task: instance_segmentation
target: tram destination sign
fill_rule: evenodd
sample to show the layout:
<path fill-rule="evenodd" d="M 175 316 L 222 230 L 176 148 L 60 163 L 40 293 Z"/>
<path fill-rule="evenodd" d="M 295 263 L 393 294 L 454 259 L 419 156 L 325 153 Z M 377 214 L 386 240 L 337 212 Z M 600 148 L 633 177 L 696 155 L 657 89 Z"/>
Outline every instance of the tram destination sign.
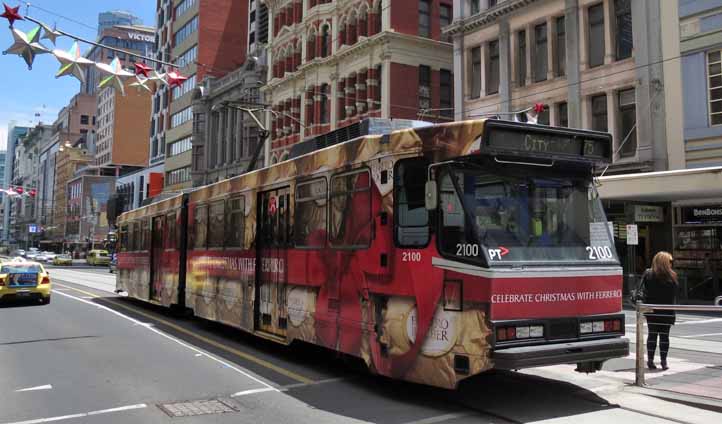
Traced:
<path fill-rule="evenodd" d="M 566 130 L 560 131 L 552 129 L 541 131 L 530 131 L 526 128 L 497 128 L 491 127 L 487 142 L 488 148 L 499 149 L 536 154 L 574 156 L 583 157 L 595 160 L 605 159 L 609 158 L 609 141 L 603 137 L 592 137 L 585 133 L 577 134 Z"/>

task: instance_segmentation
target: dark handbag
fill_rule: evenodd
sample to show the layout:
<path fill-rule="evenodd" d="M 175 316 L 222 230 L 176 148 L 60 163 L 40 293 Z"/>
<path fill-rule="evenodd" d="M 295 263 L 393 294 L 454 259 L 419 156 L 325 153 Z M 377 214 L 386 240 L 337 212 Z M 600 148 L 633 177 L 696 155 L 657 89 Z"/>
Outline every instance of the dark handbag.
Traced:
<path fill-rule="evenodd" d="M 643 274 L 639 283 L 636 289 L 632 291 L 630 299 L 635 305 L 638 301 L 644 303 L 646 296 L 646 286 L 647 278 L 650 270 L 646 270 Z"/>

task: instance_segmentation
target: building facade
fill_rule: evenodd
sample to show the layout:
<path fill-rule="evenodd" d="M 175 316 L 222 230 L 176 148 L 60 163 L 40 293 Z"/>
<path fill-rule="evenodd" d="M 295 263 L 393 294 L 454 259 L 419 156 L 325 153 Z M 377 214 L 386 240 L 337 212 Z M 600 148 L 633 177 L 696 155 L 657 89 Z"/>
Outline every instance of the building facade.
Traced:
<path fill-rule="evenodd" d="M 27 127 L 17 126 L 12 121 L 8 127 L 8 135 L 6 147 L 5 166 L 5 173 L 2 187 L 6 189 L 11 186 L 14 171 L 15 155 L 15 150 L 21 139 L 26 135 L 30 128 Z M 15 243 L 10 238 L 10 215 L 11 207 L 10 197 L 3 195 L 3 225 L 2 240 L 8 244 Z"/>
<path fill-rule="evenodd" d="M 153 117 L 151 122 L 150 139 L 151 165 L 164 161 L 166 191 L 172 191 L 191 187 L 191 150 L 175 155 L 166 155 L 171 149 L 188 144 L 192 135 L 192 91 L 207 75 L 220 77 L 237 68 L 245 62 L 248 42 L 248 0 L 192 0 L 170 1 L 158 0 L 157 5 L 158 31 L 156 56 L 173 62 L 179 66 L 176 70 L 160 66 L 156 68 L 165 72 L 175 70 L 189 78 L 181 86 L 171 89 L 163 88 L 156 93 L 153 100 Z"/>
<path fill-rule="evenodd" d="M 452 46 L 442 38 L 441 28 L 451 23 L 453 6 L 451 0 L 366 0 L 344 1 L 296 0 L 266 0 L 269 10 L 268 83 L 264 90 L 266 101 L 274 109 L 266 118 L 272 136 L 265 155 L 270 164 L 286 159 L 292 145 L 309 137 L 351 124 L 367 117 L 419 119 L 438 121 L 451 120 L 453 105 Z"/>
<path fill-rule="evenodd" d="M 658 0 L 545 0 L 466 1 L 458 0 L 454 23 L 445 30 L 454 40 L 454 69 L 456 81 L 455 114 L 457 120 L 523 109 L 537 103 L 548 104 L 548 110 L 540 116 L 540 123 L 610 132 L 614 139 L 614 164 L 607 170 L 607 174 L 676 169 L 683 167 L 682 125 L 677 102 L 681 95 L 679 80 L 679 62 L 674 59 L 679 51 L 677 11 L 668 7 L 672 3 Z"/>
<path fill-rule="evenodd" d="M 125 96 L 112 87 L 106 87 L 97 93 L 97 120 L 95 138 L 95 165 L 108 167 L 113 166 L 117 167 L 124 166 L 147 167 L 149 159 L 147 137 L 150 130 L 151 100 L 151 95 L 147 90 L 127 88 Z"/>
<path fill-rule="evenodd" d="M 169 146 L 168 155 L 181 154 L 192 146 L 192 178 L 194 187 L 201 186 L 240 174 L 245 172 L 253 155 L 261 142 L 261 130 L 249 113 L 238 109 L 238 105 L 257 109 L 260 101 L 260 90 L 267 71 L 263 63 L 265 58 L 263 54 L 259 59 L 249 60 L 246 65 L 221 78 L 206 77 L 202 86 L 196 90 L 193 103 L 194 122 L 193 127 L 192 142 L 177 149 L 176 144 Z M 256 112 L 256 116 L 261 120 L 265 118 L 261 113 Z M 257 161 L 257 165 L 264 164 L 261 156 Z"/>
<path fill-rule="evenodd" d="M 102 35 L 103 31 L 117 25 L 134 26 L 142 25 L 143 23 L 140 18 L 127 11 L 117 10 L 119 11 L 111 11 L 99 13 L 98 18 L 98 36 Z"/>
<path fill-rule="evenodd" d="M 59 241 L 63 246 L 63 250 L 65 250 L 67 241 L 66 235 L 66 231 L 68 212 L 68 196 L 67 185 L 70 180 L 74 178 L 77 170 L 90 164 L 94 158 L 92 154 L 86 149 L 84 144 L 80 143 L 73 147 L 64 147 L 56 154 L 55 181 L 55 185 L 53 205 L 53 225 L 52 238 L 55 242 Z"/>
<path fill-rule="evenodd" d="M 108 235 L 110 229 L 108 224 L 107 207 L 108 201 L 115 192 L 115 177 L 111 176 L 89 175 L 78 175 L 68 181 L 66 186 L 67 194 L 67 219 L 65 230 L 66 247 L 77 253 L 91 249 L 96 245 L 101 245 Z"/>

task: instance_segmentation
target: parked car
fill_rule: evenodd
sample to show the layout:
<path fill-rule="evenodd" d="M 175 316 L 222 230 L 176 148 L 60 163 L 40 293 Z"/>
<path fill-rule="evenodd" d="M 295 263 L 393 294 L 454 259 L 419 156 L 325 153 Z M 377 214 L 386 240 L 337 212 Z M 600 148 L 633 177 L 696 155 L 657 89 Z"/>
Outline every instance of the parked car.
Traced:
<path fill-rule="evenodd" d="M 117 268 L 117 255 L 118 254 L 114 253 L 111 258 L 109 269 L 109 272 L 112 273 L 116 272 Z"/>
<path fill-rule="evenodd" d="M 23 249 L 18 249 L 14 251 L 11 256 L 16 257 L 25 257 L 26 253 L 27 252 Z"/>
<path fill-rule="evenodd" d="M 51 262 L 57 255 L 56 253 L 49 251 L 45 251 L 41 254 L 46 258 L 46 262 Z"/>
<path fill-rule="evenodd" d="M 40 253 L 39 249 L 34 247 L 30 247 L 24 256 L 28 259 L 31 260 L 35 260 L 36 258 Z"/>
<path fill-rule="evenodd" d="M 107 250 L 91 250 L 86 257 L 86 260 L 89 265 L 109 265 L 111 259 Z"/>
<path fill-rule="evenodd" d="M 55 265 L 61 265 L 59 266 L 68 265 L 72 265 L 73 261 L 71 256 L 66 254 L 59 254 L 52 259 L 52 264 Z"/>

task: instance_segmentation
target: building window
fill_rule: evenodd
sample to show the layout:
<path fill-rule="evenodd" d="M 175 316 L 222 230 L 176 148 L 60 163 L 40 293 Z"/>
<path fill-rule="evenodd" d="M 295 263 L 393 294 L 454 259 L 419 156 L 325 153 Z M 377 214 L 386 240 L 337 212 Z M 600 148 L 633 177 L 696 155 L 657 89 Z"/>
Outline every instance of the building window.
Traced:
<path fill-rule="evenodd" d="M 169 157 L 177 155 L 192 150 L 192 137 L 190 136 L 177 141 L 173 142 L 169 144 Z"/>
<path fill-rule="evenodd" d="M 594 96 L 591 98 L 592 120 L 592 130 L 606 132 L 608 131 L 607 102 L 607 98 L 605 94 Z"/>
<path fill-rule="evenodd" d="M 616 41 L 616 59 L 619 60 L 625 59 L 631 57 L 633 46 L 632 20 L 631 11 L 631 0 L 615 0 L 614 4 L 616 20 L 616 29 L 615 33 Z"/>
<path fill-rule="evenodd" d="M 198 16 L 196 16 L 187 23 L 177 31 L 175 32 L 174 37 L 174 45 L 179 46 L 186 39 L 192 34 L 197 31 L 198 27 Z"/>
<path fill-rule="evenodd" d="M 321 85 L 320 92 L 321 99 L 320 102 L 320 123 L 325 124 L 330 123 L 330 100 L 329 102 L 330 94 L 329 85 L 325 83 Z"/>
<path fill-rule="evenodd" d="M 469 0 L 469 5 L 470 15 L 474 15 L 480 12 L 480 1 L 478 0 Z"/>
<path fill-rule="evenodd" d="M 565 25 L 565 16 L 557 17 L 555 28 L 556 32 L 555 69 L 555 76 L 565 76 L 566 54 Z"/>
<path fill-rule="evenodd" d="M 173 100 L 177 99 L 181 97 L 191 91 L 195 87 L 196 83 L 196 76 L 192 75 L 179 86 L 173 87 L 172 94 Z"/>
<path fill-rule="evenodd" d="M 165 185 L 168 186 L 178 184 L 186 182 L 190 180 L 190 167 L 185 167 L 166 172 Z"/>
<path fill-rule="evenodd" d="M 88 125 L 89 123 L 89 116 L 87 115 L 81 115 L 80 120 L 80 124 L 83 125 Z"/>
<path fill-rule="evenodd" d="M 171 120 L 171 128 L 174 128 L 192 120 L 193 116 L 191 107 L 188 107 L 172 115 Z"/>
<path fill-rule="evenodd" d="M 708 70 L 710 115 L 710 125 L 721 125 L 722 123 L 722 51 L 717 50 L 707 53 Z"/>
<path fill-rule="evenodd" d="M 451 71 L 442 69 L 440 72 L 440 112 L 441 116 L 449 118 L 453 117 L 453 75 Z"/>
<path fill-rule="evenodd" d="M 489 59 L 488 64 L 486 78 L 486 94 L 489 95 L 498 93 L 499 87 L 499 47 L 498 39 L 493 41 L 489 42 L 488 47 L 489 50 L 488 55 Z"/>
<path fill-rule="evenodd" d="M 527 71 L 526 54 L 526 30 L 522 30 L 517 33 L 517 50 L 516 73 L 517 81 L 519 86 L 525 86 L 526 82 Z"/>
<path fill-rule="evenodd" d="M 471 79 L 469 83 L 470 89 L 470 97 L 473 99 L 480 97 L 481 89 L 481 47 L 475 47 L 471 49 L 471 68 L 470 77 Z"/>
<path fill-rule="evenodd" d="M 431 109 L 431 69 L 429 66 L 421 65 L 419 68 L 419 88 L 418 93 L 419 109 Z"/>
<path fill-rule="evenodd" d="M 430 14 L 430 10 L 431 6 L 430 4 L 430 0 L 419 0 L 419 35 L 423 37 L 431 37 Z"/>
<path fill-rule="evenodd" d="M 180 55 L 177 59 L 175 63 L 181 68 L 186 66 L 194 62 L 197 57 L 198 47 L 199 46 L 195 45 Z"/>
<path fill-rule="evenodd" d="M 537 124 L 544 125 L 550 125 L 550 112 L 548 107 L 544 107 L 542 111 L 538 114 L 537 119 Z"/>
<path fill-rule="evenodd" d="M 330 45 L 329 28 L 328 26 L 324 26 L 321 31 L 321 57 L 325 58 L 326 57 L 330 54 Z"/>
<path fill-rule="evenodd" d="M 174 15 L 176 19 L 181 16 L 192 7 L 198 1 L 196 0 L 184 0 L 178 4 L 175 8 L 175 12 Z"/>
<path fill-rule="evenodd" d="M 634 156 L 637 150 L 636 127 L 636 118 L 635 89 L 632 88 L 618 92 L 618 99 L 620 132 L 619 137 L 620 143 L 625 143 L 618 147 L 620 156 L 625 157 Z"/>
<path fill-rule="evenodd" d="M 440 27 L 443 28 L 450 25 L 452 22 L 453 16 L 452 7 L 448 5 L 444 4 L 440 4 Z M 449 42 L 451 37 L 447 34 L 441 34 L 441 40 L 444 41 Z"/>
<path fill-rule="evenodd" d="M 567 127 L 569 126 L 568 119 L 568 106 L 567 102 L 562 102 L 557 105 L 558 119 L 558 126 L 561 127 Z"/>
<path fill-rule="evenodd" d="M 589 67 L 594 67 L 602 65 L 604 62 L 605 47 L 604 32 L 604 15 L 603 4 L 599 4 L 588 8 L 589 35 L 589 44 L 588 49 L 589 63 Z"/>
<path fill-rule="evenodd" d="M 547 29 L 546 23 L 541 23 L 543 24 L 536 25 L 534 29 L 535 41 L 535 45 L 533 61 L 534 69 L 534 81 L 536 82 L 543 81 L 547 79 L 548 60 Z"/>

